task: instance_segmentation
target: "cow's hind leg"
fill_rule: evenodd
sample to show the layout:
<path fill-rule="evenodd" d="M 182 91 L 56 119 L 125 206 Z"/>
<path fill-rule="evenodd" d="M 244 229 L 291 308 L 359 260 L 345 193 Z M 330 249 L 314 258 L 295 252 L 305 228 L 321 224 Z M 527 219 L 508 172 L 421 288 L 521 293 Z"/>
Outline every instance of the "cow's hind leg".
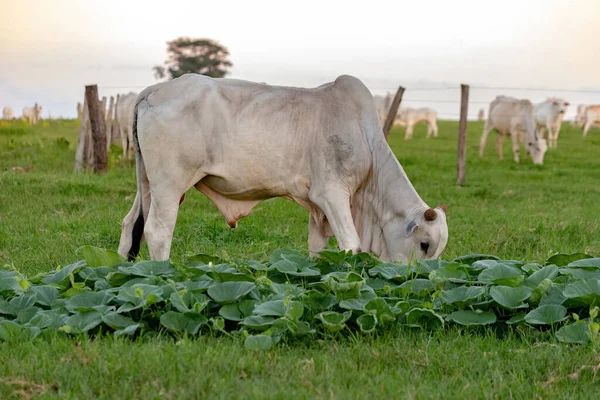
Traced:
<path fill-rule="evenodd" d="M 319 190 L 315 187 L 311 188 L 309 195 L 310 200 L 315 204 L 323 211 L 334 234 L 338 241 L 339 247 L 344 250 L 351 250 L 355 253 L 360 252 L 360 240 L 353 221 L 350 206 L 350 199 L 348 194 L 343 188 L 330 187 Z"/>
<path fill-rule="evenodd" d="M 585 123 L 583 131 L 583 135 L 584 137 L 587 136 L 588 132 L 588 131 L 593 123 L 594 122 L 590 119 L 585 122 Z"/>
<path fill-rule="evenodd" d="M 326 248 L 328 244 L 329 238 L 326 234 L 324 225 L 325 221 L 322 220 L 317 213 L 311 212 L 309 218 L 308 246 L 310 255 L 314 257 L 319 255 L 315 252 Z"/>
<path fill-rule="evenodd" d="M 499 160 L 502 160 L 503 158 L 503 144 L 504 136 L 499 133 L 497 134 L 496 143 L 496 147 Z"/>

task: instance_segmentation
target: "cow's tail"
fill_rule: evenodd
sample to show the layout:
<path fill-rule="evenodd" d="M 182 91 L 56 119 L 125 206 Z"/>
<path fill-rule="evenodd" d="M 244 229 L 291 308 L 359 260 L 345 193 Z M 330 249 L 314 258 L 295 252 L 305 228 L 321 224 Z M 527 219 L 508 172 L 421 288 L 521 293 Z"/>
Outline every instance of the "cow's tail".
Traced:
<path fill-rule="evenodd" d="M 133 227 L 132 234 L 131 248 L 128 253 L 128 260 L 133 261 L 137 256 L 140 250 L 142 238 L 144 230 L 144 211 L 143 209 L 144 199 L 148 198 L 149 194 L 149 183 L 141 151 L 139 144 L 137 126 L 139 100 L 134 108 L 132 131 L 135 151 L 136 161 L 137 193 L 139 201 L 139 213 Z"/>

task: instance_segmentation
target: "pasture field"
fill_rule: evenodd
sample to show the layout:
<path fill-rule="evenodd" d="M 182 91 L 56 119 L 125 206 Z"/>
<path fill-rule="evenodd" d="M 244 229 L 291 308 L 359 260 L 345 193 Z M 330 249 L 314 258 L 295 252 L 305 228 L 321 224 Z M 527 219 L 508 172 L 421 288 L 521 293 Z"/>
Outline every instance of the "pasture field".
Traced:
<path fill-rule="evenodd" d="M 245 350 L 240 342 L 224 337 L 203 336 L 198 339 L 175 342 L 166 339 L 116 340 L 112 338 L 44 341 L 15 344 L 0 343 L 0 397 L 38 395 L 42 397 L 147 398 L 373 398 L 380 396 L 399 398 L 597 398 L 600 392 L 598 347 L 563 345 L 536 331 L 513 330 L 501 333 L 486 329 L 450 329 L 434 333 L 397 328 L 375 337 L 328 338 L 260 353 Z M 421 197 L 430 205 L 448 204 L 449 243 L 441 258 L 450 260 L 462 254 L 485 253 L 508 259 L 543 261 L 556 252 L 581 252 L 600 257 L 600 130 L 592 130 L 584 140 L 579 129 L 563 124 L 558 149 L 547 152 L 544 166 L 534 166 L 521 147 L 522 164 L 513 164 L 509 140 L 505 141 L 504 162 L 497 159 L 493 134 L 489 139 L 484 160 L 477 155 L 483 122 L 469 122 L 467 160 L 467 186 L 455 187 L 457 122 L 441 121 L 439 138 L 425 139 L 425 128 L 419 124 L 411 141 L 403 141 L 404 129 L 394 128 L 389 142 Z M 0 122 L 0 266 L 31 275 L 76 261 L 75 249 L 85 244 L 117 249 L 121 220 L 131 206 L 135 189 L 135 173 L 131 163 L 119 161 L 119 150 L 112 151 L 108 175 L 72 174 L 78 127 L 77 120 L 48 121 L 33 127 L 17 122 Z M 243 258 L 266 259 L 275 248 L 290 247 L 306 252 L 308 213 L 293 203 L 280 199 L 263 202 L 232 231 L 214 206 L 202 194 L 190 192 L 181 207 L 172 250 L 172 260 L 180 260 L 185 254 L 210 253 L 226 259 Z M 10 168 L 34 166 L 29 172 L 14 172 Z M 148 256 L 145 246 L 141 255 Z"/>

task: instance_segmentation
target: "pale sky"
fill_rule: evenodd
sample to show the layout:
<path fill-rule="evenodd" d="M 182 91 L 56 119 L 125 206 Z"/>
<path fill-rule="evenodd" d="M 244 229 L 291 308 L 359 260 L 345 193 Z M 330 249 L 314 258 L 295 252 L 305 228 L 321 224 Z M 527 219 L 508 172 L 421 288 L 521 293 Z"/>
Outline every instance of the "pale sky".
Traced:
<path fill-rule="evenodd" d="M 462 82 L 472 85 L 577 89 L 600 89 L 600 0 L 437 0 L 349 1 L 305 0 L 297 1 L 225 0 L 221 1 L 29 0 L 0 0 L 0 107 L 10 105 L 18 116 L 23 106 L 38 102 L 44 106 L 43 115 L 74 117 L 76 103 L 83 100 L 84 84 L 98 83 L 101 96 L 140 90 L 155 82 L 151 66 L 163 63 L 166 55 L 166 42 L 179 36 L 214 38 L 229 48 L 234 66 L 230 77 L 294 86 L 317 86 L 342 74 L 352 74 L 363 80 L 375 94 L 394 90 L 399 85 L 407 86 L 406 99 L 424 99 L 428 92 L 411 92 L 411 88 L 457 85 Z M 554 93 L 531 93 L 531 101 L 538 101 Z M 499 93 L 488 91 L 477 97 L 484 100 Z M 575 96 L 569 92 L 562 97 Z"/>

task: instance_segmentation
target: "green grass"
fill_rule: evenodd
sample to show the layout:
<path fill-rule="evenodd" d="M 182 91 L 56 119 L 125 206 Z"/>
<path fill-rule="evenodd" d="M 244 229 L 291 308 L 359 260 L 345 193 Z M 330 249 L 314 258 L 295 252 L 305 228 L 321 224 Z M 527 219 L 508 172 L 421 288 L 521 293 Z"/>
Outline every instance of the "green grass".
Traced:
<path fill-rule="evenodd" d="M 44 396 L 86 398 L 374 398 L 381 395 L 396 398 L 567 398 L 596 398 L 600 380 L 587 365 L 598 365 L 600 360 L 594 348 L 559 345 L 534 331 L 510 332 L 501 337 L 487 330 L 454 329 L 431 334 L 403 329 L 372 338 L 328 339 L 258 354 L 244 350 L 242 345 L 228 338 L 208 337 L 177 343 L 164 339 L 133 342 L 112 339 L 23 343 L 15 345 L 0 344 L 0 398 L 21 390 L 33 395 L 44 389 Z M 529 159 L 514 165 L 509 143 L 505 142 L 504 161 L 497 160 L 494 136 L 489 137 L 485 159 L 476 156 L 483 123 L 469 122 L 466 187 L 455 187 L 457 122 L 440 122 L 440 138 L 425 140 L 425 129 L 419 125 L 412 141 L 404 142 L 402 128 L 393 129 L 390 143 L 418 192 L 429 205 L 448 204 L 449 243 L 441 258 L 449 259 L 468 253 L 492 253 L 504 259 L 542 261 L 555 252 L 583 252 L 600 257 L 600 195 L 600 133 L 595 129 L 584 139 L 578 129 L 563 125 L 558 149 L 547 152 L 544 167 L 534 166 Z M 132 165 L 111 157 L 110 172 L 104 176 L 72 173 L 78 126 L 77 121 L 53 121 L 34 127 L 0 121 L 0 263 L 30 275 L 75 261 L 74 250 L 84 244 L 117 249 L 121 220 L 132 205 L 136 177 Z M 265 258 L 277 247 L 294 247 L 306 252 L 308 214 L 297 205 L 279 198 L 262 203 L 232 231 L 214 206 L 201 193 L 189 193 L 181 207 L 171 257 L 179 261 L 184 254 L 209 253 L 225 258 Z M 25 173 L 12 172 L 11 167 L 35 165 L 34 169 Z M 567 376 L 580 371 L 577 379 Z"/>

